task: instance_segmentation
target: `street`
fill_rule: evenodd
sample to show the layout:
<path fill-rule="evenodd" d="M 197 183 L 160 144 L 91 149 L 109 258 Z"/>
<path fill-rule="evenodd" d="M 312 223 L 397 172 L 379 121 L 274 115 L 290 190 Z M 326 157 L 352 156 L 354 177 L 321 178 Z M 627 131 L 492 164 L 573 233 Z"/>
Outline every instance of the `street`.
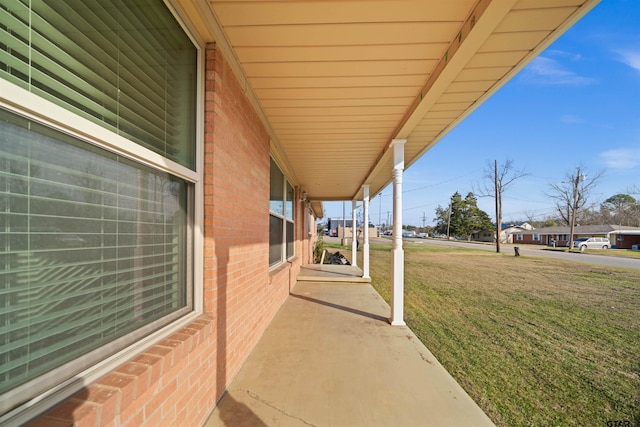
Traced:
<path fill-rule="evenodd" d="M 593 264 L 616 267 L 640 269 L 640 259 L 610 256 L 611 255 L 597 255 L 604 250 L 592 250 L 584 253 L 572 252 L 553 251 L 542 245 L 527 245 L 501 244 L 501 253 L 514 254 L 514 246 L 519 246 L 519 251 L 521 256 L 534 256 L 572 261 L 583 263 Z M 475 243 L 453 240 L 431 239 L 406 238 L 402 240 L 404 245 L 421 245 L 419 244 L 470 248 L 482 250 L 495 251 L 495 244 Z M 380 238 L 372 238 L 370 243 L 386 243 L 391 244 L 391 239 L 387 237 Z M 614 248 L 609 251 L 615 251 Z"/>

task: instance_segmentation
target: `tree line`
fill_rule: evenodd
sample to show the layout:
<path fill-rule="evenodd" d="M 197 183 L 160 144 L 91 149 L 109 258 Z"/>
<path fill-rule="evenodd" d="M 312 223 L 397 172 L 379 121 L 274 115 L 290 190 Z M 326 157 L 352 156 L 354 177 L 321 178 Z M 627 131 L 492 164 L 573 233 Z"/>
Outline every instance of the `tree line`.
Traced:
<path fill-rule="evenodd" d="M 626 193 L 615 194 L 599 204 L 591 202 L 591 193 L 603 176 L 603 170 L 588 174 L 582 166 L 579 166 L 567 173 L 564 180 L 559 183 L 550 184 L 546 193 L 555 203 L 555 213 L 542 220 L 536 220 L 529 215 L 525 221 L 537 228 L 566 225 L 573 229 L 575 225 L 595 225 L 610 224 L 624 226 L 640 227 L 640 198 L 633 197 L 640 194 L 640 189 L 633 187 Z M 465 237 L 470 240 L 473 235 L 484 231 L 495 231 L 499 232 L 502 221 L 502 195 L 516 180 L 529 174 L 523 169 L 515 170 L 511 159 L 500 165 L 495 161 L 488 165 L 484 177 L 488 184 L 476 191 L 482 197 L 491 197 L 495 199 L 497 224 L 493 223 L 487 213 L 478 208 L 476 194 L 469 192 L 464 199 L 458 191 L 452 195 L 448 206 L 438 206 L 435 211 L 433 232 L 448 236 Z"/>

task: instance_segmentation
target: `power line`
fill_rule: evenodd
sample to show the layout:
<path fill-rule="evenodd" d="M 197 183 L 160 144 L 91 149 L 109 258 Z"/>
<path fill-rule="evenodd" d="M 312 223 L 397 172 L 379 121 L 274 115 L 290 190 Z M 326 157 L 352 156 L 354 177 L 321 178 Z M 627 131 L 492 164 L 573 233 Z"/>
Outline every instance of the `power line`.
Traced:
<path fill-rule="evenodd" d="M 434 187 L 458 180 L 473 175 L 481 169 L 479 169 L 469 171 L 469 173 L 455 177 L 442 181 L 435 183 L 422 186 L 410 189 L 403 189 L 403 194 L 407 193 L 421 190 Z M 377 194 L 377 196 L 392 196 L 392 194 L 383 194 L 382 192 Z"/>

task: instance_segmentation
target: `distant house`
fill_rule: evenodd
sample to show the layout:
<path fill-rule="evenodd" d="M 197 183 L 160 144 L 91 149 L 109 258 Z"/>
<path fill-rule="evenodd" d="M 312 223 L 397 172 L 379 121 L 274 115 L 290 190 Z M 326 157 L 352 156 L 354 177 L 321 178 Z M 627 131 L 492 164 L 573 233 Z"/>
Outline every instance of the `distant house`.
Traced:
<path fill-rule="evenodd" d="M 605 237 L 610 239 L 613 248 L 624 249 L 632 249 L 634 245 L 640 245 L 640 227 L 631 227 L 615 225 L 588 225 L 584 226 L 575 226 L 573 238 L 586 237 Z M 559 227 L 547 227 L 538 229 L 518 231 L 513 234 L 514 239 L 514 243 L 564 246 L 569 242 L 570 226 L 561 226 Z"/>
<path fill-rule="evenodd" d="M 495 240 L 495 231 L 491 230 L 483 230 L 472 234 L 471 239 L 471 240 L 475 241 L 486 242 L 494 242 Z"/>
<path fill-rule="evenodd" d="M 521 222 L 519 223 L 504 223 L 501 225 L 500 242 L 503 243 L 514 243 L 514 235 L 520 233 L 524 231 L 529 231 L 535 229 L 532 225 L 526 222 Z"/>

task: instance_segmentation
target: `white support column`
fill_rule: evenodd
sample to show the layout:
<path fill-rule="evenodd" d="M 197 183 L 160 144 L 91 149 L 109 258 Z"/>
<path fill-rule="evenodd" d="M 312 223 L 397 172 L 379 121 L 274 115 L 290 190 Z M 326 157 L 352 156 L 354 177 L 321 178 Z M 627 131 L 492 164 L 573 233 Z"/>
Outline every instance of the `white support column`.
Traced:
<path fill-rule="evenodd" d="M 357 209 L 357 204 L 356 200 L 352 200 L 352 265 L 357 266 L 357 229 L 356 225 Z"/>
<path fill-rule="evenodd" d="M 368 220 L 370 196 L 369 192 L 370 188 L 369 185 L 364 185 L 363 188 L 363 219 L 364 217 L 363 226 L 363 278 L 370 279 L 369 266 L 369 224 Z"/>
<path fill-rule="evenodd" d="M 402 179 L 404 167 L 404 146 L 407 140 L 401 139 L 394 139 L 391 144 L 393 151 L 393 226 L 392 253 L 392 282 L 391 305 L 391 316 L 390 321 L 391 325 L 405 325 L 404 318 L 404 255 L 402 237 Z"/>

